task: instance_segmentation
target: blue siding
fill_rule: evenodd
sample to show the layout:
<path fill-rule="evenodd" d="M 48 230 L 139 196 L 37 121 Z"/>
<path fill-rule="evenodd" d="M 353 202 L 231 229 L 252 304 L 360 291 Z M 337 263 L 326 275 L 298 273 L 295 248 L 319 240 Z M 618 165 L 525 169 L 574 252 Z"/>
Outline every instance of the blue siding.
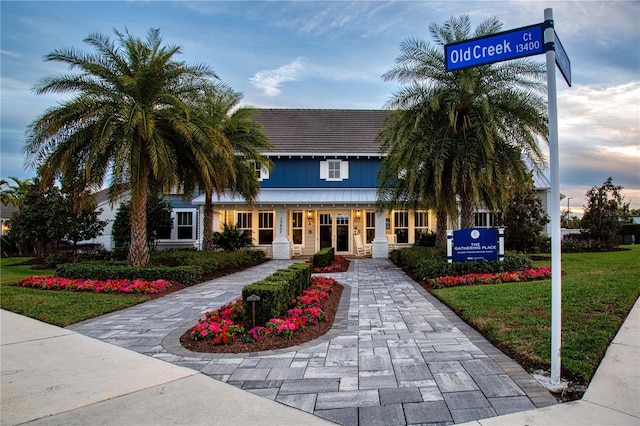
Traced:
<path fill-rule="evenodd" d="M 320 157 L 312 158 L 277 158 L 272 158 L 274 166 L 268 179 L 261 182 L 261 187 L 266 188 L 369 188 L 377 187 L 377 175 L 382 159 L 362 157 L 358 159 L 354 157 L 341 158 L 349 162 L 349 179 L 341 181 L 327 181 L 320 179 L 320 162 L 325 160 Z"/>

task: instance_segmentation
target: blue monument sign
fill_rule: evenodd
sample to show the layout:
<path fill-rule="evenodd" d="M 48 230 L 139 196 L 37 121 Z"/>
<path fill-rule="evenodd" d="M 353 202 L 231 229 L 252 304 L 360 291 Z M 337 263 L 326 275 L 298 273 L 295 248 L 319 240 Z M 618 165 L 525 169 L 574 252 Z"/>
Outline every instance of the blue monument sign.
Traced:
<path fill-rule="evenodd" d="M 471 228 L 469 229 L 464 229 L 453 232 L 453 260 L 457 262 L 486 260 L 498 260 L 499 245 L 498 242 L 498 230 L 485 228 Z"/>
<path fill-rule="evenodd" d="M 544 53 L 543 23 L 529 26 L 494 34 L 445 45 L 445 71 L 451 71 L 529 56 Z"/>

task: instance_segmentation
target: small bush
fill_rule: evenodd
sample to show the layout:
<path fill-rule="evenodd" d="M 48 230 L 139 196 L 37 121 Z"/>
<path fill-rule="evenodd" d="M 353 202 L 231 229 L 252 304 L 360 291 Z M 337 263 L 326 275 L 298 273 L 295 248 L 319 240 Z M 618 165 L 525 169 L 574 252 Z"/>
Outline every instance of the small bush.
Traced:
<path fill-rule="evenodd" d="M 334 262 L 335 258 L 335 252 L 333 247 L 327 247 L 320 250 L 313 255 L 313 268 L 322 268 L 330 265 Z"/>
<path fill-rule="evenodd" d="M 436 245 L 437 234 L 434 232 L 421 232 L 417 240 L 415 245 L 421 247 L 435 247 Z"/>

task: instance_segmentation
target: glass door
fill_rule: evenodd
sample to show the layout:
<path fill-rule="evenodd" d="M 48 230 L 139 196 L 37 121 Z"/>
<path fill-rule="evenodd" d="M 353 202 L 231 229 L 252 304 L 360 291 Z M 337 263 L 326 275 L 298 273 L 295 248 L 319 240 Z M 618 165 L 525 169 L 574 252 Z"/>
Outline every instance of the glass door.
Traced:
<path fill-rule="evenodd" d="M 328 213 L 319 214 L 319 231 L 320 245 L 320 249 L 332 246 L 332 229 L 333 225 L 332 214 Z"/>
<path fill-rule="evenodd" d="M 349 252 L 350 233 L 349 229 L 350 213 L 336 213 L 336 246 L 335 248 L 336 252 Z"/>

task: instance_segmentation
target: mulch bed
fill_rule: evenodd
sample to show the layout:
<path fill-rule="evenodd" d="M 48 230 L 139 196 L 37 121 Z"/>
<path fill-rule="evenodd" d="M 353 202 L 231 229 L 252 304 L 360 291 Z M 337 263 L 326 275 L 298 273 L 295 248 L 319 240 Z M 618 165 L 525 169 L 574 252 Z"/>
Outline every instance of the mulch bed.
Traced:
<path fill-rule="evenodd" d="M 323 335 L 331 329 L 339 304 L 343 288 L 339 283 L 334 292 L 321 305 L 326 314 L 326 321 L 322 321 L 314 326 L 309 326 L 304 329 L 293 334 L 292 339 L 287 339 L 281 336 L 263 336 L 258 341 L 251 343 L 245 343 L 242 336 L 237 337 L 231 344 L 223 345 L 212 345 L 210 340 L 203 340 L 195 341 L 190 338 L 191 329 L 181 336 L 180 341 L 183 346 L 188 349 L 195 352 L 216 353 L 245 353 L 256 352 L 287 348 L 311 341 Z M 250 329 L 252 325 L 245 325 L 246 330 Z"/>

